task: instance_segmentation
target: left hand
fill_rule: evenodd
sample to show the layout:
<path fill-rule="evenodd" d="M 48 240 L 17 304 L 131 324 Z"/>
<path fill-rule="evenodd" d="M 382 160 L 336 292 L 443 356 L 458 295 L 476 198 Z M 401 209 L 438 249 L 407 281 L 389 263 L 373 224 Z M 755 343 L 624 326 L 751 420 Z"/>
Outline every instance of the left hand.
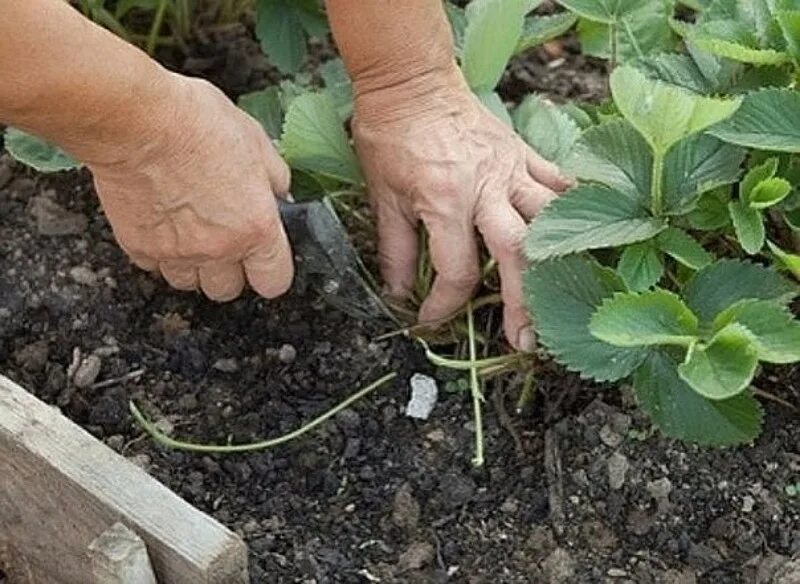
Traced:
<path fill-rule="evenodd" d="M 419 320 L 424 324 L 443 320 L 458 311 L 472 296 L 481 276 L 475 230 L 481 233 L 491 255 L 497 260 L 501 279 L 505 334 L 513 348 L 530 352 L 536 343 L 523 300 L 522 275 L 526 265 L 520 250 L 527 223 L 557 194 L 572 184 L 553 164 L 540 157 L 478 101 L 457 74 L 452 83 L 429 90 L 417 88 L 405 95 L 402 86 L 365 93 L 357 98 L 353 129 L 355 143 L 366 178 L 370 197 L 377 220 L 381 268 L 389 296 L 406 298 L 413 288 L 418 254 L 417 222 L 421 220 L 429 233 L 430 253 L 437 274 L 430 293 L 420 309 Z"/>

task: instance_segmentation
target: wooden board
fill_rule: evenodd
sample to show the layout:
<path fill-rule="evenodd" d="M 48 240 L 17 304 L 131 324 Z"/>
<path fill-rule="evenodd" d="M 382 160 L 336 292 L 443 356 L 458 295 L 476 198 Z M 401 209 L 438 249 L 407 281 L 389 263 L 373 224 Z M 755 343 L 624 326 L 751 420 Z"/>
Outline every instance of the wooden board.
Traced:
<path fill-rule="evenodd" d="M 0 374 L 0 562 L 10 574 L 17 574 L 35 584 L 87 584 L 92 568 L 87 546 L 118 520 L 144 539 L 160 584 L 242 584 L 248 582 L 246 546 L 238 536 L 181 499 L 146 473 L 120 456 L 62 415 L 54 408 L 45 404 Z"/>

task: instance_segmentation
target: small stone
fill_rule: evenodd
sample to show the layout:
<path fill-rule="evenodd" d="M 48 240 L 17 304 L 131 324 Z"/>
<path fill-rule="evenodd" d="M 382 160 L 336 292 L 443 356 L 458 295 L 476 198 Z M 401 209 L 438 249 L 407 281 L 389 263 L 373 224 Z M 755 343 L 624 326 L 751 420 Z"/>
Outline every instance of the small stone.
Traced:
<path fill-rule="evenodd" d="M 393 501 L 392 521 L 396 526 L 408 531 L 413 531 L 417 527 L 420 516 L 420 506 L 413 494 L 412 488 L 409 483 L 404 483 L 395 494 Z"/>
<path fill-rule="evenodd" d="M 612 490 L 619 490 L 624 484 L 626 474 L 629 468 L 629 463 L 627 458 L 622 454 L 615 452 L 608 459 L 607 464 L 608 468 L 609 486 Z"/>
<path fill-rule="evenodd" d="M 671 481 L 665 477 L 648 482 L 646 487 L 651 496 L 658 501 L 668 499 L 672 489 Z"/>
<path fill-rule="evenodd" d="M 515 515 L 519 509 L 519 501 L 512 497 L 509 497 L 505 499 L 500 508 L 501 512 L 511 515 Z"/>
<path fill-rule="evenodd" d="M 617 433 L 607 424 L 601 428 L 599 434 L 600 440 L 607 446 L 614 448 L 618 447 L 623 441 L 623 436 Z"/>
<path fill-rule="evenodd" d="M 430 543 L 424 542 L 414 542 L 400 556 L 398 562 L 399 567 L 403 570 L 419 570 L 432 562 L 434 558 L 434 548 Z"/>
<path fill-rule="evenodd" d="M 29 344 L 14 352 L 14 359 L 16 363 L 29 372 L 38 372 L 44 370 L 47 364 L 49 353 L 49 347 L 47 341 L 41 340 Z"/>
<path fill-rule="evenodd" d="M 181 411 L 190 411 L 196 409 L 198 406 L 198 401 L 196 395 L 192 393 L 188 393 L 181 396 L 178 400 L 178 406 Z"/>
<path fill-rule="evenodd" d="M 545 577 L 545 581 L 551 584 L 559 584 L 572 582 L 575 574 L 576 562 L 565 548 L 557 548 L 542 562 L 542 567 Z"/>
<path fill-rule="evenodd" d="M 767 555 L 760 560 L 756 569 L 755 584 L 769 584 L 775 581 L 776 573 L 790 560 L 787 557 L 773 552 L 768 552 Z"/>
<path fill-rule="evenodd" d="M 143 470 L 147 471 L 151 463 L 151 458 L 146 454 L 138 454 L 128 458 L 128 460 L 136 466 Z"/>
<path fill-rule="evenodd" d="M 73 235 L 83 233 L 88 227 L 88 219 L 82 214 L 68 211 L 46 195 L 40 195 L 33 198 L 31 202 L 30 212 L 37 221 L 37 230 L 41 235 L 56 236 Z"/>
<path fill-rule="evenodd" d="M 406 408 L 406 416 L 418 419 L 426 420 L 430 415 L 437 402 L 438 396 L 438 388 L 435 379 L 424 374 L 416 373 L 410 378 L 411 396 Z"/>
<path fill-rule="evenodd" d="M 774 580 L 774 584 L 800 584 L 800 559 L 796 559 L 786 563 L 775 573 Z"/>
<path fill-rule="evenodd" d="M 624 569 L 616 568 L 610 568 L 607 572 L 607 576 L 615 578 L 622 578 L 627 576 L 628 574 Z"/>
<path fill-rule="evenodd" d="M 670 569 L 664 572 L 660 581 L 666 584 L 697 584 L 697 578 L 694 572 L 689 568 L 685 568 L 684 570 L 680 571 L 674 569 Z"/>
<path fill-rule="evenodd" d="M 120 451 L 123 448 L 125 441 L 124 437 L 121 435 L 112 435 L 105 440 L 106 445 L 116 451 Z"/>
<path fill-rule="evenodd" d="M 627 515 L 627 529 L 636 535 L 641 536 L 646 535 L 654 525 L 654 518 L 644 511 L 638 509 L 634 509 Z"/>
<path fill-rule="evenodd" d="M 279 348 L 278 353 L 278 358 L 280 362 L 287 365 L 292 363 L 296 360 L 297 354 L 297 350 L 293 345 L 289 344 L 284 344 Z"/>
<path fill-rule="evenodd" d="M 71 279 L 78 284 L 91 287 L 96 286 L 98 282 L 98 275 L 88 267 L 82 266 L 76 266 L 70 269 L 69 274 Z"/>
<path fill-rule="evenodd" d="M 426 434 L 426 438 L 430 441 L 434 443 L 441 443 L 445 441 L 446 437 L 445 432 L 441 429 L 434 429 Z"/>
<path fill-rule="evenodd" d="M 95 383 L 99 375 L 102 366 L 102 362 L 99 356 L 92 354 L 87 357 L 82 361 L 73 378 L 73 384 L 77 387 L 82 389 L 90 386 Z"/>
<path fill-rule="evenodd" d="M 213 363 L 212 368 L 218 371 L 225 373 L 233 373 L 238 371 L 239 369 L 238 361 L 234 358 L 222 358 L 217 360 Z"/>
<path fill-rule="evenodd" d="M 755 499 L 749 495 L 745 495 L 742 499 L 742 512 L 746 513 L 750 513 L 753 509 L 755 504 Z"/>

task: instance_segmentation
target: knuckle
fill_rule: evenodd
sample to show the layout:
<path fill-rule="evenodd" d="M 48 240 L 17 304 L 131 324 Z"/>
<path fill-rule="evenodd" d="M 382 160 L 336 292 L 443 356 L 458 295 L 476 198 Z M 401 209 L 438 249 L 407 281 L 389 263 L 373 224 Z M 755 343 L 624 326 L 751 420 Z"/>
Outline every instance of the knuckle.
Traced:
<path fill-rule="evenodd" d="M 480 280 L 480 273 L 477 267 L 473 268 L 461 267 L 463 268 L 447 268 L 439 274 L 449 285 L 455 288 L 466 289 L 470 289 L 476 286 Z"/>

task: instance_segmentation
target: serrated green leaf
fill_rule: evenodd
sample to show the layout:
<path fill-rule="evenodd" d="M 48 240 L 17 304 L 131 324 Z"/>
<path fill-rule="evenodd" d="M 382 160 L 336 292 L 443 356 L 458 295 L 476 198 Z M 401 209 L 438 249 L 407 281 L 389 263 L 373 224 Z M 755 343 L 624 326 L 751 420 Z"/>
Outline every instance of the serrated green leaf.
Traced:
<path fill-rule="evenodd" d="M 282 153 L 291 166 L 310 172 L 318 173 L 351 184 L 363 184 L 363 179 L 359 164 L 331 98 L 323 93 L 307 93 L 294 98 L 287 112 L 281 142 Z"/>
<path fill-rule="evenodd" d="M 790 54 L 795 57 L 800 57 L 800 10 L 779 10 L 775 12 L 775 16 L 787 45 Z"/>
<path fill-rule="evenodd" d="M 751 335 L 746 328 L 733 322 L 717 332 L 707 345 L 699 343 L 691 347 L 687 354 L 686 359 L 678 368 L 679 375 L 690 387 L 706 398 L 713 400 L 724 400 L 729 399 L 743 392 L 751 383 L 758 365 L 758 355 L 750 340 Z"/>
<path fill-rule="evenodd" d="M 662 288 L 646 292 L 616 293 L 613 297 L 605 299 L 590 320 L 589 329 L 592 335 L 603 341 L 615 346 L 628 347 L 659 345 L 669 345 L 688 346 L 697 340 L 699 330 L 697 318 L 678 296 Z"/>
<path fill-rule="evenodd" d="M 779 65 L 788 61 L 788 55 L 782 52 L 760 47 L 758 39 L 752 28 L 746 23 L 740 20 L 728 19 L 721 19 L 702 23 L 695 26 L 688 27 L 684 30 L 685 38 L 700 48 L 718 56 L 745 63 L 757 65 Z"/>
<path fill-rule="evenodd" d="M 704 194 L 698 201 L 695 209 L 687 215 L 689 223 L 693 229 L 708 231 L 713 230 L 720 229 L 726 226 L 730 223 L 730 215 L 728 209 L 728 204 L 730 200 L 730 194 L 729 189 L 717 189 Z"/>
<path fill-rule="evenodd" d="M 588 185 L 577 187 L 551 202 L 530 225 L 524 243 L 524 251 L 529 260 L 538 261 L 587 250 L 624 245 L 649 239 L 667 227 L 663 218 L 654 218 L 633 198 L 623 193 L 600 186 Z"/>
<path fill-rule="evenodd" d="M 686 285 L 683 292 L 683 297 L 690 309 L 705 323 L 711 323 L 718 314 L 737 302 L 747 299 L 766 300 L 787 305 L 798 293 L 798 287 L 775 271 L 747 261 L 729 260 L 721 260 L 700 270 Z"/>
<path fill-rule="evenodd" d="M 306 44 L 306 34 L 293 0 L 258 0 L 256 6 L 256 16 L 255 33 L 263 51 L 282 73 L 293 73 L 298 71 L 305 60 L 307 51 Z"/>
<path fill-rule="evenodd" d="M 752 190 L 747 200 L 750 207 L 754 209 L 765 209 L 779 203 L 787 197 L 792 191 L 792 185 L 786 180 L 779 177 L 774 177 L 760 181 Z"/>
<path fill-rule="evenodd" d="M 662 191 L 665 211 L 669 214 L 684 214 L 695 206 L 700 195 L 710 190 L 735 182 L 739 178 L 741 164 L 746 155 L 746 150 L 726 143 L 712 136 L 705 134 L 695 134 L 679 141 L 668 153 L 665 159 Z"/>
<path fill-rule="evenodd" d="M 737 303 L 720 313 L 714 320 L 714 330 L 718 331 L 733 323 L 741 324 L 751 335 L 750 339 L 761 361 L 779 364 L 786 364 L 800 361 L 800 323 L 787 308 L 769 301 L 745 300 Z"/>
<path fill-rule="evenodd" d="M 56 172 L 78 168 L 82 165 L 73 159 L 59 148 L 35 136 L 14 128 L 6 128 L 4 135 L 4 144 L 7 151 L 15 160 L 40 172 Z"/>
<path fill-rule="evenodd" d="M 658 248 L 650 241 L 630 245 L 624 249 L 617 265 L 617 271 L 625 283 L 627 288 L 632 291 L 637 292 L 646 290 L 653 286 L 660 280 L 664 273 L 664 266 Z"/>
<path fill-rule="evenodd" d="M 647 78 L 643 73 L 630 66 L 623 66 L 616 69 L 611 75 L 610 84 L 615 103 L 625 117 L 645 138 L 656 152 L 666 153 L 671 146 L 683 138 L 699 132 L 728 117 L 736 111 L 740 103 L 740 99 L 724 99 L 710 98 L 694 94 L 680 88 Z"/>
<path fill-rule="evenodd" d="M 744 250 L 750 255 L 757 254 L 764 246 L 766 233 L 764 224 L 764 220 L 760 211 L 751 208 L 747 206 L 740 201 L 731 201 L 728 206 L 731 218 L 738 241 Z"/>
<path fill-rule="evenodd" d="M 670 53 L 661 53 L 663 54 L 649 55 L 638 59 L 632 64 L 649 78 L 662 81 L 669 84 L 681 87 L 692 92 L 703 94 L 714 93 L 715 89 L 714 83 L 704 76 L 701 70 L 690 55 Z"/>
<path fill-rule="evenodd" d="M 800 280 L 800 255 L 788 253 L 783 250 L 771 242 L 767 241 L 768 246 L 772 252 L 778 259 L 781 263 L 796 279 Z"/>
<path fill-rule="evenodd" d="M 536 326 L 539 339 L 556 360 L 571 370 L 599 381 L 613 381 L 626 377 L 638 367 L 647 354 L 645 349 L 615 347 L 601 341 L 590 334 L 588 327 L 591 316 L 603 300 L 624 289 L 624 285 L 613 271 L 600 265 L 590 257 L 570 256 L 537 264 L 527 270 L 524 281 L 526 303 Z"/>
<path fill-rule="evenodd" d="M 329 95 L 333 101 L 340 118 L 345 121 L 352 115 L 353 107 L 353 100 L 352 85 L 350 79 L 342 61 L 339 57 L 325 62 L 319 68 L 319 73 L 323 80 L 325 87 L 324 91 Z"/>
<path fill-rule="evenodd" d="M 786 152 L 800 152 L 800 92 L 787 89 L 765 89 L 746 96 L 739 110 L 729 119 L 711 128 L 709 132 L 725 141 L 758 149 Z"/>
<path fill-rule="evenodd" d="M 607 24 L 613 24 L 618 22 L 622 16 L 640 8 L 646 4 L 648 0 L 557 0 L 557 2 L 572 12 L 590 20 Z"/>
<path fill-rule="evenodd" d="M 299 22 L 308 35 L 319 39 L 323 39 L 330 32 L 327 17 L 319 0 L 292 0 L 292 5 L 296 13 Z"/>
<path fill-rule="evenodd" d="M 652 155 L 648 144 L 629 122 L 621 118 L 588 128 L 576 144 L 573 153 L 562 165 L 565 172 L 581 180 L 595 182 L 622 192 L 639 201 L 643 207 L 649 206 L 652 165 Z"/>
<path fill-rule="evenodd" d="M 464 36 L 461 67 L 469 86 L 474 90 L 493 90 L 498 83 L 518 43 L 522 30 L 526 7 L 524 0 L 473 0 L 466 9 L 467 25 Z"/>
<path fill-rule="evenodd" d="M 558 14 L 542 16 L 530 16 L 525 19 L 521 35 L 514 52 L 515 54 L 519 54 L 527 50 L 545 43 L 562 35 L 574 26 L 577 21 L 577 17 L 569 12 L 556 13 Z"/>
<path fill-rule="evenodd" d="M 497 92 L 488 90 L 479 90 L 474 93 L 479 99 L 491 112 L 491 113 L 509 127 L 513 126 L 512 118 L 507 107 L 503 102 L 500 96 Z"/>
<path fill-rule="evenodd" d="M 571 118 L 581 130 L 585 130 L 596 124 L 588 111 L 582 106 L 572 102 L 568 102 L 563 104 L 558 105 L 559 109 Z"/>
<path fill-rule="evenodd" d="M 272 139 L 279 139 L 282 133 L 283 117 L 283 112 L 279 88 L 273 86 L 260 91 L 252 92 L 239 96 L 237 103 L 240 108 L 257 120 Z"/>
<path fill-rule="evenodd" d="M 671 0 L 661 1 L 650 1 L 643 2 L 636 8 L 624 14 L 615 26 L 585 19 L 579 20 L 577 31 L 582 51 L 586 55 L 607 59 L 612 59 L 612 51 L 616 51 L 616 62 L 625 63 L 645 55 L 676 49 L 676 38 L 668 21 L 675 6 Z M 612 34 L 615 38 L 613 44 Z"/>
<path fill-rule="evenodd" d="M 661 250 L 682 264 L 694 270 L 698 270 L 703 268 L 710 264 L 714 259 L 712 255 L 708 252 L 693 238 L 689 234 L 682 230 L 674 227 L 670 227 L 657 236 L 656 241 Z"/>
<path fill-rule="evenodd" d="M 776 174 L 778 168 L 779 160 L 777 157 L 770 157 L 760 164 L 756 165 L 749 169 L 742 180 L 740 188 L 740 198 L 745 201 L 749 201 L 750 194 L 755 186 L 762 181 L 772 177 Z"/>
<path fill-rule="evenodd" d="M 555 105 L 546 102 L 537 95 L 531 94 L 514 110 L 513 119 L 515 129 L 532 148 L 543 157 L 557 164 L 561 163 L 566 157 L 572 153 L 575 143 L 580 136 L 580 130 L 572 119 Z"/>
<path fill-rule="evenodd" d="M 731 399 L 719 401 L 707 400 L 697 393 L 678 376 L 676 362 L 664 352 L 654 352 L 634 374 L 634 387 L 638 403 L 665 435 L 686 441 L 708 446 L 729 446 L 751 442 L 760 432 L 763 415 L 757 401 L 746 391 Z"/>

